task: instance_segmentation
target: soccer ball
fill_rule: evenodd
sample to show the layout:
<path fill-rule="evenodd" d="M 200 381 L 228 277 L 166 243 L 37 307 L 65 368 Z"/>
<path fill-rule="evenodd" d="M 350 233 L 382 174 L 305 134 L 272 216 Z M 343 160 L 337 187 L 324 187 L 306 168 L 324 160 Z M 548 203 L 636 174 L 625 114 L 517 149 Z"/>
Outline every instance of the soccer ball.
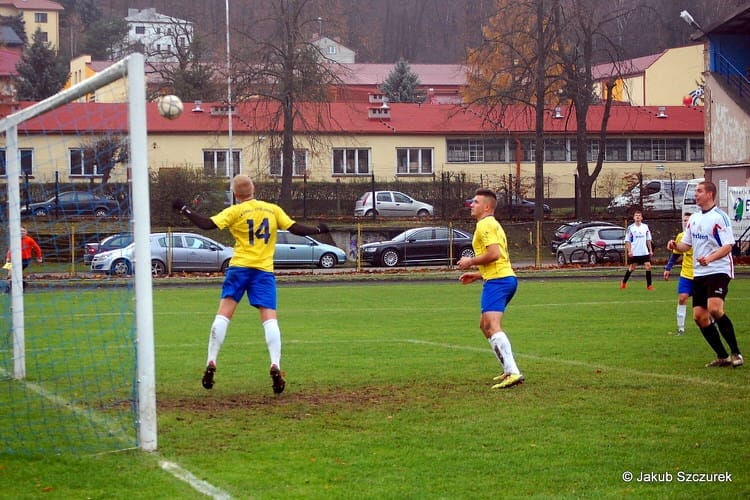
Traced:
<path fill-rule="evenodd" d="M 179 97 L 172 95 L 167 95 L 160 98 L 158 102 L 158 110 L 161 116 L 168 119 L 173 120 L 180 116 L 183 110 L 183 104 Z"/>

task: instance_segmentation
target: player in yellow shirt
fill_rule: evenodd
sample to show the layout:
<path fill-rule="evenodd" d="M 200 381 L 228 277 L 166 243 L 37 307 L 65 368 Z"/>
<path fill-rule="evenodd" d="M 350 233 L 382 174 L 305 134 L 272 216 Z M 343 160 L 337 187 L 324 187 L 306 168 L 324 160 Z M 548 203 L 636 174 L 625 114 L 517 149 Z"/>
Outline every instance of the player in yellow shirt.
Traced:
<path fill-rule="evenodd" d="M 488 189 L 477 189 L 471 204 L 471 214 L 477 221 L 472 243 L 475 257 L 462 257 L 457 264 L 460 270 L 467 270 L 472 267 L 477 267 L 479 271 L 463 273 L 460 277 L 462 284 L 468 284 L 483 278 L 481 306 L 480 328 L 489 342 L 495 355 L 503 368 L 503 373 L 493 379 L 499 383 L 492 386 L 493 389 L 503 389 L 523 383 L 524 379 L 514 360 L 510 342 L 502 327 L 502 321 L 505 310 L 517 290 L 517 279 L 510 262 L 506 236 L 502 227 L 494 216 L 497 200 L 495 193 Z"/>
<path fill-rule="evenodd" d="M 664 276 L 665 281 L 669 279 L 672 268 L 682 255 L 681 271 L 677 289 L 678 297 L 678 302 L 676 310 L 677 330 L 677 335 L 680 336 L 685 333 L 685 325 L 687 305 L 688 298 L 692 296 L 693 284 L 693 252 L 692 247 L 684 253 L 674 249 L 665 267 Z M 686 226 L 690 218 L 691 213 L 684 213 L 682 220 L 683 230 L 675 237 L 674 241 L 681 241 Z"/>
<path fill-rule="evenodd" d="M 224 279 L 219 308 L 210 330 L 206 368 L 202 380 L 203 388 L 212 389 L 218 354 L 225 339 L 229 324 L 240 300 L 247 293 L 249 303 L 259 310 L 260 316 L 271 361 L 270 374 L 274 393 L 278 394 L 284 391 L 285 381 L 280 362 L 281 352 L 281 338 L 276 309 L 276 285 L 273 270 L 273 259 L 278 229 L 287 230 L 296 235 L 312 235 L 330 232 L 325 223 L 313 228 L 297 223 L 284 212 L 278 205 L 255 199 L 254 185 L 247 175 L 237 175 L 232 182 L 232 189 L 237 203 L 210 217 L 192 211 L 179 199 L 173 201 L 173 208 L 185 216 L 198 227 L 205 230 L 228 228 L 235 240 L 234 253 Z"/>

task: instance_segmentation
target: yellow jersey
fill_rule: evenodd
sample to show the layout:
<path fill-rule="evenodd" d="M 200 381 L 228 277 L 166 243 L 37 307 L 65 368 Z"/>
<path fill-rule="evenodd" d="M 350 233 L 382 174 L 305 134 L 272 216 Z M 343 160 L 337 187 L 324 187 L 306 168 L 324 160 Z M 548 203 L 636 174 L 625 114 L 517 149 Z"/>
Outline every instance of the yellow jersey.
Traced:
<path fill-rule="evenodd" d="M 691 247 L 684 253 L 674 250 L 673 251 L 674 254 L 682 255 L 681 271 L 680 276 L 684 277 L 691 280 L 694 278 L 693 265 L 693 248 Z M 685 232 L 680 232 L 675 238 L 675 242 L 680 242 Z"/>
<path fill-rule="evenodd" d="M 515 275 L 510 262 L 506 235 L 501 225 L 494 216 L 487 216 L 478 221 L 473 235 L 472 246 L 477 257 L 487 253 L 487 247 L 494 244 L 498 245 L 500 254 L 498 259 L 488 264 L 479 265 L 478 267 L 483 279 L 487 280 L 506 277 Z"/>
<path fill-rule="evenodd" d="M 219 229 L 229 229 L 235 240 L 234 253 L 229 266 L 252 268 L 264 271 L 273 272 L 273 259 L 278 229 L 286 230 L 295 223 L 278 205 L 264 201 L 252 199 L 229 207 L 210 218 Z"/>

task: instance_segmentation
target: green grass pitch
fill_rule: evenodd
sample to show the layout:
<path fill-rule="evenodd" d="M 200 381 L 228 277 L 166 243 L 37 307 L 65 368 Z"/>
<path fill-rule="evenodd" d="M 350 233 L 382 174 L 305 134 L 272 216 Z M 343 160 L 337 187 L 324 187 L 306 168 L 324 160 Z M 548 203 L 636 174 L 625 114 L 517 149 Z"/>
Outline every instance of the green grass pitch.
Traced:
<path fill-rule="evenodd" d="M 159 461 L 169 460 L 234 498 L 696 498 L 746 498 L 750 496 L 750 367 L 706 369 L 714 354 L 689 319 L 686 336 L 669 335 L 675 331 L 676 282 L 656 282 L 656 291 L 646 292 L 642 276 L 636 272 L 625 291 L 618 288 L 619 278 L 578 280 L 520 278 L 520 287 L 503 321 L 527 383 L 505 391 L 489 390 L 500 368 L 478 328 L 480 286 L 453 282 L 305 285 L 284 284 L 279 287 L 279 321 L 283 338 L 282 368 L 287 374 L 287 391 L 274 397 L 268 372 L 269 360 L 257 312 L 243 302 L 232 322 L 218 364 L 215 388 L 207 392 L 200 386 L 209 327 L 218 305 L 218 286 L 154 288 L 159 451 L 44 457 L 0 454 L 0 482 L 9 498 L 132 498 L 137 490 L 143 498 L 200 498 L 204 496 L 159 467 Z M 741 345 L 750 355 L 750 283 L 740 277 L 732 282 L 726 306 Z"/>

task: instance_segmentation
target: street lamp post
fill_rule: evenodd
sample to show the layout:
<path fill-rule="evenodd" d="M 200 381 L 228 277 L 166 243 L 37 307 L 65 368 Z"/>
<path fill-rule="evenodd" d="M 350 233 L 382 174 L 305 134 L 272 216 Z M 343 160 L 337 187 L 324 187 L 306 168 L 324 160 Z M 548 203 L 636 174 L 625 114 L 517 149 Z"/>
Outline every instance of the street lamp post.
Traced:
<path fill-rule="evenodd" d="M 226 28 L 226 60 L 227 82 L 227 98 L 228 110 L 227 114 L 228 118 L 228 153 L 227 174 L 231 180 L 234 175 L 232 142 L 233 134 L 233 118 L 232 101 L 231 78 L 230 42 L 229 21 L 229 0 L 225 0 Z"/>

